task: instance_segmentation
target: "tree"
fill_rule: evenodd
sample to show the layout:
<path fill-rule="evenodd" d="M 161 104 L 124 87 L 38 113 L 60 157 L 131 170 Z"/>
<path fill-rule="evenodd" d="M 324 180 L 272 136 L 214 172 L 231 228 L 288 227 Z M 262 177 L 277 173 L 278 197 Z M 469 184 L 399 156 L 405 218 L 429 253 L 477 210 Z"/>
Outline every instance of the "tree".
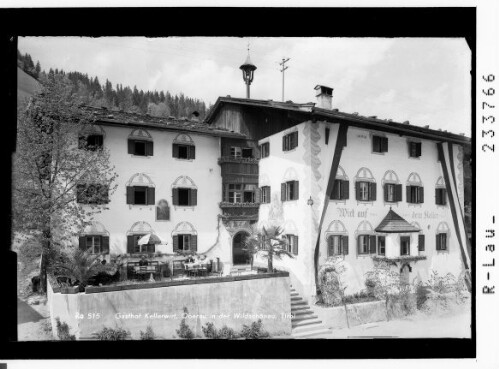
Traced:
<path fill-rule="evenodd" d="M 274 257 L 280 260 L 285 255 L 291 258 L 295 257 L 287 250 L 288 246 L 288 241 L 283 235 L 283 228 L 276 226 L 272 226 L 267 229 L 262 226 L 262 233 L 255 228 L 252 229 L 252 233 L 250 235 L 244 242 L 244 249 L 253 255 L 257 253 L 259 254 L 268 261 L 268 272 L 272 273 L 274 271 L 273 264 Z"/>
<path fill-rule="evenodd" d="M 78 148 L 78 137 L 87 130 L 94 128 L 92 116 L 78 108 L 80 101 L 76 95 L 71 95 L 71 84 L 65 76 L 52 73 L 42 80 L 42 91 L 33 97 L 28 105 L 18 110 L 17 146 L 13 164 L 13 227 L 18 236 L 37 239 L 41 245 L 40 273 L 42 290 L 46 292 L 46 274 L 52 260 L 59 250 L 70 246 L 75 237 L 91 220 L 93 216 L 105 207 L 90 204 L 82 206 L 75 201 L 79 184 L 100 184 L 110 195 L 116 188 L 116 174 L 109 160 L 109 152 L 105 148 L 93 151 Z"/>
<path fill-rule="evenodd" d="M 379 260 L 374 262 L 374 269 L 366 273 L 366 278 L 370 280 L 374 284 L 373 291 L 376 298 L 385 301 L 385 305 L 387 320 L 389 320 L 388 310 L 390 309 L 388 305 L 391 297 L 399 293 L 401 283 L 400 280 L 400 274 L 391 269 L 391 264 L 383 260 Z"/>
<path fill-rule="evenodd" d="M 340 257 L 333 257 L 328 259 L 319 271 L 318 277 L 322 298 L 326 300 L 327 303 L 335 304 L 340 303 L 344 306 L 346 317 L 347 327 L 350 328 L 348 310 L 346 305 L 345 292 L 347 287 L 342 277 L 346 270 L 343 259 Z"/>

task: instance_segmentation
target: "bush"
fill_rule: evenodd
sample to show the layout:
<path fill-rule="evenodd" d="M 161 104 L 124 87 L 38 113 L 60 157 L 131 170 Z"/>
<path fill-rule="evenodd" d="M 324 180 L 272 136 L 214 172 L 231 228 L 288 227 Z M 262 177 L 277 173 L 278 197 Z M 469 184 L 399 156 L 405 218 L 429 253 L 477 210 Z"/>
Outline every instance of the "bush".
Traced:
<path fill-rule="evenodd" d="M 209 322 L 203 327 L 202 328 L 203 333 L 206 338 L 211 339 L 234 339 L 238 337 L 237 333 L 231 328 L 230 328 L 225 325 L 219 330 L 215 328 L 214 324 Z"/>
<path fill-rule="evenodd" d="M 104 327 L 102 330 L 93 334 L 98 340 L 109 341 L 113 341 L 126 340 L 130 333 L 122 328 L 116 328 L 116 329 Z"/>
<path fill-rule="evenodd" d="M 177 333 L 180 338 L 185 339 L 192 339 L 194 338 L 194 334 L 191 329 L 186 323 L 186 321 L 185 317 L 181 320 L 180 327 L 180 328 L 176 330 Z M 184 307 L 183 312 L 184 310 L 184 314 L 188 314 L 188 310 Z"/>
<path fill-rule="evenodd" d="M 68 341 L 72 341 L 76 340 L 75 335 L 71 335 L 69 332 L 69 327 L 66 322 L 61 323 L 60 319 L 56 317 L 56 323 L 57 335 L 59 339 L 59 340 Z"/>
<path fill-rule="evenodd" d="M 240 334 L 241 337 L 247 339 L 256 339 L 269 338 L 269 333 L 263 330 L 263 324 L 260 318 L 257 322 L 253 322 L 250 326 L 246 325 L 244 325 Z"/>
<path fill-rule="evenodd" d="M 140 332 L 140 340 L 153 340 L 156 338 L 152 328 L 151 326 L 147 326 L 146 330 L 145 332 L 141 331 Z"/>
<path fill-rule="evenodd" d="M 327 305 L 336 306 L 341 305 L 344 297 L 344 292 L 346 288 L 342 282 L 342 275 L 346 269 L 340 258 L 334 258 L 328 258 L 325 264 L 321 266 L 318 274 L 319 280 L 319 289 L 320 287 L 322 301 Z"/>
<path fill-rule="evenodd" d="M 418 310 L 424 309 L 423 308 L 423 307 L 428 298 L 429 293 L 428 288 L 420 282 L 416 285 L 416 306 Z"/>
<path fill-rule="evenodd" d="M 455 294 L 455 277 L 450 273 L 448 273 L 444 276 L 440 276 L 437 271 L 433 271 L 428 281 L 425 286 L 428 291 L 428 299 L 423 303 L 422 309 L 428 313 L 432 312 L 447 311 L 449 308 L 449 296 L 453 291 Z"/>

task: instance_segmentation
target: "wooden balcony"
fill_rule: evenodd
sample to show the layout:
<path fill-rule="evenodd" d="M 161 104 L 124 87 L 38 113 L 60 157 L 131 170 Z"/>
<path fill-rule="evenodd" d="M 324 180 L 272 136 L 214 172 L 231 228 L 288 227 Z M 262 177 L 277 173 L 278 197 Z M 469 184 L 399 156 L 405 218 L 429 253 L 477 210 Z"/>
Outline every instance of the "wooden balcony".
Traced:
<path fill-rule="evenodd" d="M 254 221 L 258 220 L 259 203 L 240 203 L 220 202 L 219 205 L 223 212 L 222 217 L 227 220 L 245 220 Z"/>
<path fill-rule="evenodd" d="M 242 158 L 222 157 L 218 159 L 221 166 L 221 173 L 224 183 L 258 183 L 258 173 L 259 175 L 258 159 L 248 158 Z"/>

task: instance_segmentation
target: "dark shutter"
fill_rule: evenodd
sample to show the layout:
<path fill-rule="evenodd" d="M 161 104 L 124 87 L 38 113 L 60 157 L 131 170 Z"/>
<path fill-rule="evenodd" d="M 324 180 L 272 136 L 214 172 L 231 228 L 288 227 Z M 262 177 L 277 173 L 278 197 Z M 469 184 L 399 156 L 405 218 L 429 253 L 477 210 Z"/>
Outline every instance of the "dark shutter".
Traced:
<path fill-rule="evenodd" d="M 378 136 L 373 136 L 372 145 L 373 145 L 372 150 L 374 152 L 380 152 L 380 143 L 379 145 L 380 137 Z"/>
<path fill-rule="evenodd" d="M 395 187 L 395 201 L 402 201 L 402 185 L 400 184 L 396 184 Z"/>
<path fill-rule="evenodd" d="M 173 197 L 172 201 L 173 205 L 179 205 L 178 202 L 179 202 L 178 189 L 179 188 L 173 188 L 172 191 L 172 199 Z"/>
<path fill-rule="evenodd" d="M 349 240 L 348 236 L 341 236 L 340 240 L 341 242 L 342 252 L 344 255 L 348 255 L 349 251 Z"/>
<path fill-rule="evenodd" d="M 109 254 L 109 236 L 103 236 L 101 237 L 102 253 L 107 254 Z"/>
<path fill-rule="evenodd" d="M 378 254 L 383 255 L 384 255 L 386 251 L 385 240 L 385 236 L 378 236 Z M 383 246 L 383 253 L 381 250 L 381 246 Z"/>
<path fill-rule="evenodd" d="M 404 253 L 403 246 L 404 242 L 403 241 L 403 237 L 400 237 L 400 255 L 405 255 Z"/>
<path fill-rule="evenodd" d="M 424 251 L 425 249 L 425 235 L 423 234 L 419 234 L 418 237 L 418 250 L 420 251 Z"/>
<path fill-rule="evenodd" d="M 382 137 L 381 140 L 381 152 L 388 152 L 388 138 L 386 137 Z"/>
<path fill-rule="evenodd" d="M 376 187 L 376 183 L 374 182 L 369 182 L 369 200 L 372 201 L 376 201 L 376 194 L 377 192 Z"/>
<path fill-rule="evenodd" d="M 442 234 L 441 235 L 441 249 L 443 250 L 447 250 L 447 244 L 446 239 L 447 235 L 448 234 L 444 233 Z"/>
<path fill-rule="evenodd" d="M 412 203 L 411 192 L 411 186 L 406 186 L 406 202 L 408 203 Z"/>
<path fill-rule="evenodd" d="M 155 188 L 153 187 L 148 187 L 147 190 L 147 204 L 150 205 L 154 205 L 155 203 Z"/>
<path fill-rule="evenodd" d="M 103 147 L 103 135 L 97 135 L 96 138 L 97 138 L 96 141 L 96 145 L 99 147 Z"/>
<path fill-rule="evenodd" d="M 299 181 L 294 181 L 294 183 L 293 190 L 294 188 L 293 195 L 293 199 L 295 200 L 299 199 Z"/>
<path fill-rule="evenodd" d="M 447 194 L 446 189 L 442 189 L 441 191 L 441 195 L 442 205 L 446 205 L 447 203 Z"/>
<path fill-rule="evenodd" d="M 298 255 L 298 236 L 292 236 L 294 241 L 292 253 L 295 255 Z"/>
<path fill-rule="evenodd" d="M 422 143 L 418 142 L 420 143 L 416 143 L 416 154 L 418 158 L 419 156 L 420 158 L 421 154 Z"/>
<path fill-rule="evenodd" d="M 387 202 L 388 202 L 388 188 L 389 184 L 385 183 L 383 187 L 384 187 L 384 201 Z"/>
<path fill-rule="evenodd" d="M 196 146 L 192 145 L 190 146 L 189 147 L 189 158 L 191 159 L 195 159 L 195 147 Z"/>
<path fill-rule="evenodd" d="M 442 201 L 441 196 L 441 190 L 438 188 L 436 188 L 435 191 L 435 202 L 437 205 L 441 205 Z"/>
<path fill-rule="evenodd" d="M 126 198 L 127 204 L 134 204 L 134 187 L 130 186 L 127 186 L 126 189 Z"/>
<path fill-rule="evenodd" d="M 190 235 L 190 250 L 194 252 L 197 252 L 197 235 Z"/>
<path fill-rule="evenodd" d="M 328 257 L 333 255 L 332 244 L 332 242 L 333 236 L 328 236 L 327 239 L 327 255 Z"/>
<path fill-rule="evenodd" d="M 286 151 L 286 135 L 284 135 L 282 139 L 282 150 L 285 151 Z"/>
<path fill-rule="evenodd" d="M 134 249 L 134 236 L 132 235 L 128 235 L 127 238 L 127 253 L 129 254 L 133 254 L 135 252 Z"/>
<path fill-rule="evenodd" d="M 360 183 L 358 180 L 356 183 L 355 181 L 356 196 L 356 200 L 361 200 L 360 191 Z"/>
<path fill-rule="evenodd" d="M 135 154 L 135 142 L 136 141 L 128 139 L 128 154 Z"/>
<path fill-rule="evenodd" d="M 145 150 L 146 156 L 153 156 L 153 142 L 149 141 L 148 140 L 145 144 Z"/>
<path fill-rule="evenodd" d="M 179 153 L 178 146 L 177 144 L 173 144 L 172 147 L 172 155 L 174 158 L 178 158 L 179 157 Z"/>
<path fill-rule="evenodd" d="M 261 201 L 261 190 L 260 188 L 256 188 L 255 191 L 255 203 L 260 203 Z"/>
<path fill-rule="evenodd" d="M 281 183 L 281 201 L 286 201 L 286 183 Z"/>
<path fill-rule="evenodd" d="M 349 181 L 347 180 L 343 180 L 341 184 L 341 199 L 349 199 Z"/>
<path fill-rule="evenodd" d="M 330 130 L 330 128 L 326 127 L 325 130 L 325 144 L 328 145 Z"/>
<path fill-rule="evenodd" d="M 338 179 L 334 180 L 333 189 L 330 196 L 330 199 L 336 200 L 340 199 L 337 196 L 338 190 L 338 186 L 340 186 L 340 180 L 336 180 Z M 341 192 L 341 187 L 340 190 Z M 340 197 L 341 199 L 341 196 Z"/>
<path fill-rule="evenodd" d="M 357 254 L 361 254 L 361 241 L 360 241 L 362 236 L 360 234 L 357 238 Z"/>
<path fill-rule="evenodd" d="M 441 247 L 439 234 L 436 234 L 436 250 L 441 250 Z"/>
<path fill-rule="evenodd" d="M 293 140 L 294 144 L 293 148 L 294 148 L 298 146 L 298 131 L 295 131 L 293 134 L 293 138 L 294 138 Z"/>
<path fill-rule="evenodd" d="M 376 236 L 374 235 L 370 235 L 369 238 L 369 253 L 371 254 L 375 254 L 376 252 Z"/>
<path fill-rule="evenodd" d="M 418 188 L 419 194 L 419 203 L 424 203 L 424 187 L 420 187 Z"/>
<path fill-rule="evenodd" d="M 173 252 L 178 251 L 179 247 L 179 241 L 178 237 L 180 236 L 176 235 L 175 235 L 171 238 L 173 238 Z"/>
<path fill-rule="evenodd" d="M 197 189 L 190 189 L 189 194 L 190 192 L 190 197 L 189 202 L 190 206 L 196 206 L 197 204 Z"/>
<path fill-rule="evenodd" d="M 79 239 L 79 249 L 84 250 L 86 250 L 86 236 L 80 236 Z"/>

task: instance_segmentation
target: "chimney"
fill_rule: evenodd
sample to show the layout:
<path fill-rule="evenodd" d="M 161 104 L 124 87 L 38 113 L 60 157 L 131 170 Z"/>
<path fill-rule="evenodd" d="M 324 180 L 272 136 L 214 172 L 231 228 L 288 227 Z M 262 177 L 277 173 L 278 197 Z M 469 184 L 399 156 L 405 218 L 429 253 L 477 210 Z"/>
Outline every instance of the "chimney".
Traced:
<path fill-rule="evenodd" d="M 332 99 L 333 89 L 329 87 L 321 85 L 317 85 L 314 89 L 316 90 L 317 103 L 317 107 L 330 110 L 332 109 Z"/>

